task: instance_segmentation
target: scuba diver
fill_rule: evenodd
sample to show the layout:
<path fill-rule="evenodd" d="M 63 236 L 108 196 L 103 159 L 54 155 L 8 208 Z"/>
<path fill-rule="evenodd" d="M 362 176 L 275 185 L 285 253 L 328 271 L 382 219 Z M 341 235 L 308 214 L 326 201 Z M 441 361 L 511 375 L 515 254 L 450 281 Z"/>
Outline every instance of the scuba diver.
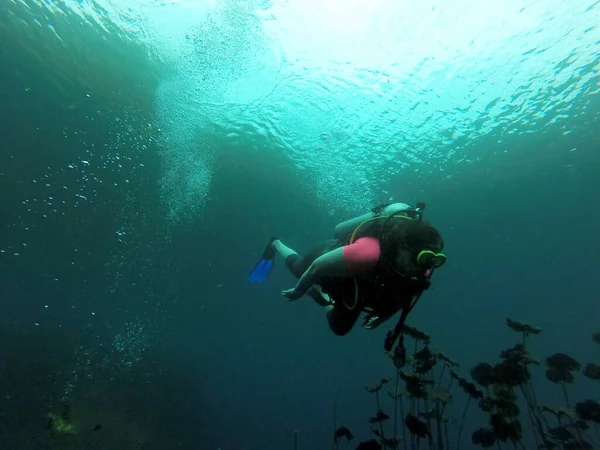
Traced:
<path fill-rule="evenodd" d="M 334 238 L 321 243 L 302 256 L 275 237 L 271 238 L 260 260 L 248 277 L 249 282 L 260 282 L 265 280 L 273 266 L 276 254 L 283 258 L 289 270 L 298 280 L 295 287 L 282 291 L 282 295 L 291 301 L 308 295 L 326 309 L 330 328 L 337 335 L 345 335 L 353 328 L 362 312 L 367 313 L 362 326 L 368 329 L 374 329 L 397 313 L 401 314 L 396 326 L 387 336 L 383 347 L 389 352 L 398 338 L 394 359 L 400 367 L 404 365 L 403 326 L 407 316 L 425 290 L 429 289 L 431 274 L 446 262 L 446 256 L 442 252 L 444 244 L 441 236 L 437 229 L 423 219 L 424 203 L 418 203 L 414 208 L 404 203 L 393 203 L 378 206 L 368 213 L 338 224 L 334 231 Z"/>

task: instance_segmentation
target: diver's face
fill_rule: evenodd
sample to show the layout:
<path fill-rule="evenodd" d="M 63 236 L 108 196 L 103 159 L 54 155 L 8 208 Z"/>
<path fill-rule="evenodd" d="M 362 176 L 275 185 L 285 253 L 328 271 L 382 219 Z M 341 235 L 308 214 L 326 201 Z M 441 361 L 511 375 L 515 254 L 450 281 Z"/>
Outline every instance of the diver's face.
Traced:
<path fill-rule="evenodd" d="M 413 253 L 405 249 L 402 249 L 397 252 L 395 260 L 395 266 L 397 271 L 403 274 L 410 276 L 415 276 L 421 274 L 423 270 L 416 262 Z"/>

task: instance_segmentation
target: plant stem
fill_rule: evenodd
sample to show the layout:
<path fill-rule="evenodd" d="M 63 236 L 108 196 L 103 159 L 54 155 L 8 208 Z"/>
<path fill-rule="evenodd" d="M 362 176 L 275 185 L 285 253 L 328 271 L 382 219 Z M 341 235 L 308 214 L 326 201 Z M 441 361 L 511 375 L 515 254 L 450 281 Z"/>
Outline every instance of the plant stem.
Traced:
<path fill-rule="evenodd" d="M 440 402 L 438 399 L 435 404 L 436 414 L 437 438 L 438 436 L 438 448 L 439 450 L 443 450 L 444 449 L 442 436 L 441 423 L 441 419 Z"/>
<path fill-rule="evenodd" d="M 560 383 L 565 400 L 566 406 L 569 407 L 570 407 L 569 399 L 568 396 L 566 388 L 566 384 L 563 382 Z"/>
<path fill-rule="evenodd" d="M 583 441 L 579 428 L 576 427 L 571 417 L 568 417 L 569 421 L 574 429 L 576 430 L 576 433 L 579 441 L 578 442 L 581 448 L 583 448 L 583 446 L 582 441 Z M 568 396 L 565 382 L 561 382 L 561 387 L 565 400 L 567 407 L 570 407 L 570 404 Z"/>
<path fill-rule="evenodd" d="M 455 378 L 451 377 L 448 385 L 447 389 L 449 392 L 452 385 L 454 379 Z"/>
<path fill-rule="evenodd" d="M 459 450 L 460 446 L 460 440 L 464 423 L 466 416 L 467 411 L 471 400 L 471 397 L 469 396 L 462 415 L 461 422 L 459 429 L 459 431 L 457 441 L 457 450 Z"/>
<path fill-rule="evenodd" d="M 429 433 L 428 438 L 430 450 L 436 450 L 435 445 L 435 443 L 431 434 L 432 433 Z"/>
<path fill-rule="evenodd" d="M 528 387 L 528 392 L 530 392 L 530 396 L 532 404 L 533 411 L 535 415 L 539 416 L 544 423 L 548 429 L 551 428 L 548 422 L 545 417 L 541 412 L 539 406 L 539 405 L 533 384 L 529 380 L 526 384 L 527 389 Z"/>
<path fill-rule="evenodd" d="M 400 401 L 400 406 L 402 418 L 403 432 L 402 431 L 403 437 L 404 449 L 408 448 L 407 447 L 406 438 L 406 434 L 404 430 L 405 426 L 404 422 L 405 418 L 403 404 L 403 399 L 401 396 Z"/>
<path fill-rule="evenodd" d="M 592 448 L 600 448 L 600 443 L 595 442 L 595 439 L 592 439 L 591 435 L 589 435 L 587 436 L 592 445 Z M 599 429 L 598 424 L 594 423 L 593 425 L 597 436 L 600 440 L 600 433 Z"/>
<path fill-rule="evenodd" d="M 445 421 L 444 420 L 445 438 L 446 442 L 446 446 L 449 450 L 450 444 L 450 443 L 448 435 L 448 431 L 447 422 Z"/>
<path fill-rule="evenodd" d="M 532 433 L 536 444 L 536 448 L 540 448 L 539 440 L 536 432 L 536 428 L 534 419 L 533 414 L 528 404 L 528 412 L 530 420 L 532 427 Z"/>
<path fill-rule="evenodd" d="M 530 404 L 530 402 L 527 398 L 524 391 L 522 386 L 521 385 L 521 389 L 526 401 L 528 413 L 532 427 L 532 433 L 536 444 L 536 448 L 540 448 L 539 441 L 536 432 L 536 423 L 533 416 L 532 407 Z"/>
<path fill-rule="evenodd" d="M 537 408 L 533 405 L 533 401 L 526 388 L 526 385 L 519 385 L 522 393 L 526 401 L 528 408 L 531 412 L 532 423 L 534 430 L 537 430 L 546 447 L 551 448 L 549 443 L 546 438 L 545 432 L 543 426 L 539 417 L 536 413 Z M 545 419 L 543 415 L 541 419 Z"/>
<path fill-rule="evenodd" d="M 339 389 L 336 393 L 334 401 L 334 409 L 333 413 L 334 423 L 333 435 L 332 446 L 332 450 L 335 450 L 336 446 L 336 437 L 335 437 L 337 429 L 337 405 L 339 393 Z"/>
<path fill-rule="evenodd" d="M 441 385 L 441 381 L 443 377 L 446 366 L 445 364 L 444 364 L 441 369 L 437 384 L 440 385 Z"/>
<path fill-rule="evenodd" d="M 383 422 L 380 420 L 379 422 L 382 439 L 383 445 L 383 449 L 387 448 L 384 431 L 383 426 Z M 379 395 L 379 391 L 376 391 L 376 398 L 378 415 L 381 410 L 380 407 Z"/>
<path fill-rule="evenodd" d="M 395 390 L 394 391 L 394 415 L 393 438 L 396 443 L 397 435 L 397 400 L 399 377 L 399 370 L 396 370 Z"/>

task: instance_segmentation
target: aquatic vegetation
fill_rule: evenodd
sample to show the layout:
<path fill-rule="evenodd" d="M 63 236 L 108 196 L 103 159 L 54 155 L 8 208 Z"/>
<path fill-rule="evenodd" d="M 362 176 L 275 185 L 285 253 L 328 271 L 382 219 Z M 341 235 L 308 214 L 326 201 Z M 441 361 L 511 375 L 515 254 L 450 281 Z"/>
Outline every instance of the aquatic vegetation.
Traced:
<path fill-rule="evenodd" d="M 429 437 L 431 436 L 429 429 L 426 423 L 422 421 L 413 415 L 409 413 L 405 419 L 405 424 L 406 426 L 412 434 L 418 436 L 422 438 Z"/>
<path fill-rule="evenodd" d="M 488 424 L 471 431 L 471 443 L 484 448 L 508 446 L 521 449 L 529 448 L 530 440 L 534 440 L 536 448 L 551 449 L 583 449 L 600 448 L 600 403 L 592 399 L 576 403 L 574 409 L 571 405 L 566 386 L 573 383 L 580 371 L 590 380 L 600 380 L 600 366 L 589 362 L 583 370 L 580 363 L 565 353 L 555 353 L 543 359 L 546 379 L 561 388 L 565 404 L 561 406 L 541 405 L 538 401 L 531 370 L 541 366 L 541 361 L 529 353 L 526 340 L 529 336 L 541 334 L 541 329 L 533 325 L 509 318 L 505 321 L 509 328 L 521 335 L 521 342 L 502 351 L 497 362 L 480 362 L 470 370 L 471 381 L 459 373 L 459 364 L 439 351 L 430 350 L 431 336 L 411 326 L 405 334 L 414 340 L 414 350 L 411 356 L 405 359 L 406 367 L 397 367 L 395 352 L 387 352 L 395 367 L 395 386 L 387 392 L 393 404 L 393 413 L 389 415 L 381 404 L 379 393 L 391 380 L 385 377 L 365 390 L 376 397 L 376 415 L 369 419 L 374 437 L 369 441 L 360 443 L 357 450 L 383 450 L 428 448 L 432 450 L 460 449 L 467 412 L 472 404 L 476 404 Z M 449 407 L 458 396 L 465 398 L 460 420 L 456 420 L 449 414 Z M 457 439 L 450 442 L 448 426 L 457 426 L 453 433 Z M 592 336 L 593 342 L 600 343 L 600 332 Z M 393 430 L 389 433 L 390 424 Z"/>
<path fill-rule="evenodd" d="M 457 367 L 460 365 L 456 361 L 448 357 L 443 353 L 441 351 L 437 351 L 439 352 L 436 352 L 436 357 L 445 364 L 445 366 L 452 368 L 453 367 Z"/>
<path fill-rule="evenodd" d="M 600 405 L 597 401 L 593 400 L 587 400 L 576 404 L 576 410 L 577 414 L 581 419 L 593 422 L 600 425 Z"/>
<path fill-rule="evenodd" d="M 347 441 L 350 441 L 354 439 L 354 437 L 350 430 L 346 427 L 345 426 L 341 426 L 335 431 L 334 436 L 334 443 L 336 446 L 339 445 L 339 441 L 343 438 L 346 438 Z"/>
<path fill-rule="evenodd" d="M 70 406 L 64 403 L 61 414 L 47 413 L 48 421 L 46 427 L 47 432 L 52 440 L 60 439 L 69 435 L 73 435 L 77 433 L 77 429 L 74 423 L 72 415 L 72 410 Z"/>
<path fill-rule="evenodd" d="M 483 362 L 475 366 L 471 371 L 471 376 L 477 383 L 483 387 L 486 387 L 496 382 L 496 378 L 495 374 L 494 369 L 490 364 Z"/>
<path fill-rule="evenodd" d="M 389 419 L 389 416 L 381 410 L 377 412 L 376 416 L 372 417 L 369 419 L 369 423 L 373 424 L 382 422 Z"/>
<path fill-rule="evenodd" d="M 531 334 L 535 334 L 536 335 L 540 333 L 541 329 L 532 325 L 508 318 L 507 317 L 506 322 L 508 327 L 517 332 L 522 333 L 527 336 Z"/>
<path fill-rule="evenodd" d="M 434 401 L 439 401 L 442 405 L 446 405 L 452 402 L 452 394 L 448 390 L 441 386 L 437 385 L 430 391 L 430 399 Z"/>
<path fill-rule="evenodd" d="M 480 428 L 474 432 L 472 436 L 472 440 L 473 444 L 478 445 L 484 448 L 489 448 L 493 446 L 496 442 L 496 437 L 493 431 L 487 428 Z"/>
<path fill-rule="evenodd" d="M 367 386 L 364 388 L 368 391 L 366 392 L 372 393 L 380 391 L 383 386 L 389 382 L 389 378 L 382 378 L 380 381 L 373 385 Z"/>
<path fill-rule="evenodd" d="M 376 440 L 372 439 L 370 440 L 365 442 L 361 442 L 357 448 L 357 450 L 381 450 L 381 446 Z"/>
<path fill-rule="evenodd" d="M 415 328 L 405 323 L 404 328 L 404 335 L 412 338 L 418 342 L 422 342 L 427 345 L 430 341 L 430 336 L 426 333 Z"/>
<path fill-rule="evenodd" d="M 428 345 L 425 345 L 422 350 L 420 350 L 414 354 L 413 358 L 415 363 L 414 367 L 416 373 L 424 374 L 430 371 L 435 365 L 437 361 L 435 356 L 429 349 Z"/>
<path fill-rule="evenodd" d="M 401 369 L 398 373 L 400 377 L 406 384 L 406 390 L 409 394 L 411 396 L 415 398 L 423 399 L 427 397 L 427 392 L 424 385 L 430 381 L 425 380 L 418 376 L 405 374 Z"/>
<path fill-rule="evenodd" d="M 585 367 L 583 371 L 583 375 L 593 380 L 600 381 L 600 366 L 596 364 L 592 363 L 588 363 Z"/>
<path fill-rule="evenodd" d="M 567 355 L 562 353 L 558 353 L 552 355 L 546 359 L 546 364 L 549 368 L 546 372 L 546 376 L 548 380 L 554 383 L 570 383 L 574 380 L 574 376 L 573 372 L 578 372 L 581 368 L 580 363 Z"/>

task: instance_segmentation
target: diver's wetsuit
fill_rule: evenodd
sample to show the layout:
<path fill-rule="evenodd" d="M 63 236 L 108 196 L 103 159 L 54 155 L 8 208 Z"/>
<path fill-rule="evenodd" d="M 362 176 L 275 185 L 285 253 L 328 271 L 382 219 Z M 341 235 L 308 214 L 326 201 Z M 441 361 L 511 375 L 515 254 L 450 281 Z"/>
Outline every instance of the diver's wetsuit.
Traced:
<path fill-rule="evenodd" d="M 310 250 L 303 256 L 296 254 L 292 254 L 286 258 L 286 264 L 291 273 L 298 279 L 300 279 L 304 273 L 317 258 L 327 252 L 339 247 L 341 244 L 337 239 L 329 239 L 318 244 Z"/>
<path fill-rule="evenodd" d="M 334 239 L 324 241 L 314 247 L 303 257 L 293 254 L 286 258 L 286 264 L 291 272 L 299 280 L 315 260 L 322 255 L 343 245 L 346 239 L 360 224 L 377 216 L 395 214 L 410 209 L 410 205 L 403 203 L 394 203 L 389 205 L 383 205 L 380 210 L 367 213 L 338 224 L 334 231 Z M 343 298 L 348 296 L 348 290 L 343 294 L 337 289 L 326 291 L 334 301 L 333 309 L 329 311 L 327 316 L 331 330 L 338 335 L 345 335 L 352 329 L 361 313 L 361 306 L 356 304 L 351 308 L 346 305 L 353 305 L 355 299 Z M 381 250 L 378 239 L 371 237 L 361 237 L 351 244 L 344 247 L 344 263 L 347 268 L 363 268 L 367 271 L 377 266 Z M 311 289 L 308 293 L 320 306 L 327 306 L 331 304 L 315 289 Z"/>
<path fill-rule="evenodd" d="M 355 243 L 344 246 L 344 260 L 347 267 L 354 266 L 361 266 L 367 269 L 375 266 L 379 260 L 380 252 L 379 243 L 377 239 L 369 237 L 358 239 Z M 360 314 L 361 308 L 356 305 L 349 307 L 343 299 L 339 298 L 333 293 L 333 300 L 339 300 L 334 302 L 333 309 L 329 311 L 327 317 L 331 330 L 337 335 L 345 335 L 352 329 Z M 286 260 L 286 264 L 290 271 L 299 280 L 313 262 L 322 255 L 340 246 L 340 241 L 333 239 L 322 242 L 310 250 L 303 258 L 297 254 L 290 255 Z M 330 305 L 321 295 L 318 291 L 313 289 L 308 293 L 314 300 L 322 306 Z"/>

